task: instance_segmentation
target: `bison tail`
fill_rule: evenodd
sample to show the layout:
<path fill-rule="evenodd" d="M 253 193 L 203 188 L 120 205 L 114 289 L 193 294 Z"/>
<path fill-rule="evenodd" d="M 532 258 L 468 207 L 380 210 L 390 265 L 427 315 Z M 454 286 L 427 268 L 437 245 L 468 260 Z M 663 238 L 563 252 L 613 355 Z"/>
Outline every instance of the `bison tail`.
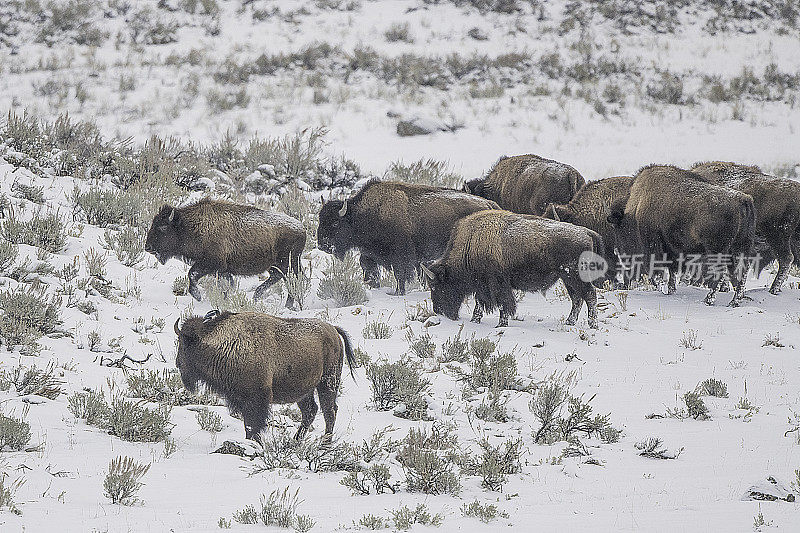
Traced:
<path fill-rule="evenodd" d="M 593 247 L 592 251 L 596 254 L 602 257 L 606 257 L 605 252 L 605 246 L 602 237 L 596 232 L 590 230 L 590 234 L 593 242 Z"/>
<path fill-rule="evenodd" d="M 742 225 L 740 235 L 741 233 L 741 252 L 747 256 L 752 255 L 755 241 L 756 213 L 752 198 L 748 197 L 742 203 Z"/>
<path fill-rule="evenodd" d="M 345 352 L 347 363 L 351 373 L 351 377 L 355 380 L 355 376 L 353 370 L 356 364 L 355 358 L 353 353 L 351 340 L 347 332 L 342 328 L 336 325 L 335 328 L 341 337 L 344 345 Z"/>

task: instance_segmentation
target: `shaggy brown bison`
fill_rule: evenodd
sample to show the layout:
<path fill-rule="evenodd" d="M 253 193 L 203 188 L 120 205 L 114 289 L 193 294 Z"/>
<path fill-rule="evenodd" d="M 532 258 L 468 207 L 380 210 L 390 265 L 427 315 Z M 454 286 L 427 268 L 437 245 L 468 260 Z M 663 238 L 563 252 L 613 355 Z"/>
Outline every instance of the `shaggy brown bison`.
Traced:
<path fill-rule="evenodd" d="M 404 294 L 406 282 L 412 279 L 421 261 L 437 258 L 443 252 L 453 226 L 458 219 L 480 210 L 498 208 L 494 202 L 458 191 L 429 186 L 393 182 L 371 181 L 353 196 L 345 200 L 331 200 L 322 206 L 319 216 L 318 241 L 320 249 L 342 258 L 349 249 L 359 249 L 365 281 L 372 287 L 377 287 L 379 277 L 378 266 L 393 270 L 398 283 L 398 294 Z"/>
<path fill-rule="evenodd" d="M 585 251 L 603 255 L 602 238 L 595 232 L 579 226 L 528 215 L 522 215 L 503 210 L 480 211 L 456 222 L 443 256 L 429 264 L 423 265 L 424 272 L 430 279 L 433 311 L 457 321 L 462 303 L 468 295 L 475 294 L 476 304 L 473 321 L 479 322 L 484 311 L 500 310 L 499 327 L 507 326 L 509 317 L 515 314 L 517 304 L 512 290 L 539 291 L 551 287 L 558 279 L 562 279 L 572 301 L 572 308 L 566 323 L 574 325 L 584 301 L 587 305 L 589 327 L 597 328 L 596 292 L 592 283 L 583 281 L 579 273 L 579 260 Z"/>
<path fill-rule="evenodd" d="M 163 264 L 172 257 L 178 257 L 191 265 L 189 272 L 189 292 L 197 300 L 202 300 L 197 284 L 198 280 L 208 274 L 217 274 L 231 280 L 233 275 L 253 276 L 269 270 L 271 276 L 255 290 L 254 298 L 259 299 L 269 287 L 283 278 L 289 267 L 296 271 L 300 270 L 300 256 L 305 246 L 306 234 L 302 224 L 295 219 L 284 214 L 267 212 L 253 207 L 209 199 L 203 199 L 193 204 L 178 208 L 165 205 L 155 217 L 147 235 L 145 250 L 154 255 Z M 290 308 L 294 302 L 290 295 L 286 304 Z"/>
<path fill-rule="evenodd" d="M 196 391 L 199 382 L 205 383 L 210 390 L 224 398 L 233 412 L 243 417 L 247 439 L 256 438 L 265 427 L 271 404 L 297 403 L 303 417 L 295 438 L 302 440 L 319 410 L 313 394 L 316 389 L 325 421 L 325 435 L 332 435 L 337 411 L 336 399 L 339 389 L 344 357 L 352 371 L 354 363 L 350 339 L 343 329 L 315 319 L 285 319 L 259 313 L 210 312 L 206 317 L 192 317 L 185 320 L 182 327 L 174 324 L 179 343 L 176 363 L 186 389 Z"/>
<path fill-rule="evenodd" d="M 620 228 L 634 227 L 641 241 L 653 258 L 666 254 L 669 274 L 668 292 L 674 294 L 682 258 L 690 254 L 702 254 L 706 260 L 715 259 L 720 269 L 709 273 L 713 280 L 711 290 L 706 298 L 706 304 L 713 304 L 718 290 L 723 283 L 726 270 L 736 290 L 729 306 L 738 306 L 743 296 L 747 272 L 747 259 L 752 253 L 755 234 L 755 212 L 752 199 L 749 195 L 710 183 L 698 174 L 669 165 L 650 165 L 641 169 L 635 177 L 628 197 L 616 201 L 608 221 Z"/>
<path fill-rule="evenodd" d="M 566 164 L 529 154 L 501 158 L 493 167 L 485 177 L 468 181 L 464 184 L 465 191 L 494 201 L 503 209 L 519 213 L 541 215 L 549 204 L 567 204 L 586 182 L 578 171 Z"/>
<path fill-rule="evenodd" d="M 757 167 L 742 165 L 730 162 L 709 162 L 695 164 L 691 170 L 715 182 L 750 195 L 753 199 L 756 212 L 756 236 L 757 248 L 764 260 L 759 263 L 763 270 L 773 259 L 777 259 L 779 267 L 769 293 L 777 294 L 788 276 L 792 263 L 800 265 L 800 183 L 793 180 L 775 177 L 765 174 Z"/>
<path fill-rule="evenodd" d="M 626 236 L 615 230 L 614 226 L 608 221 L 612 205 L 621 198 L 625 198 L 629 193 L 633 178 L 625 176 L 607 178 L 586 183 L 567 204 L 550 204 L 543 215 L 546 218 L 574 224 L 588 228 L 600 234 L 603 240 L 608 270 L 605 279 L 613 282 L 618 274 L 622 274 L 627 284 L 631 278 L 620 271 L 616 253 L 627 254 L 640 253 L 635 236 Z"/>

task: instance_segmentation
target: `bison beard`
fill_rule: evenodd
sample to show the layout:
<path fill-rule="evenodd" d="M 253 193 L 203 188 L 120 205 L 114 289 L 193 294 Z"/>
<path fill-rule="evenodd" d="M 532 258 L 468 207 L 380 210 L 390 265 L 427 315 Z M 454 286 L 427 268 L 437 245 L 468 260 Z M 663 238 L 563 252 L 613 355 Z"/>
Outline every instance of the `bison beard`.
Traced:
<path fill-rule="evenodd" d="M 593 285 L 580 279 L 578 263 L 581 253 L 588 251 L 603 255 L 603 242 L 598 234 L 585 228 L 528 215 L 519 215 L 506 211 L 495 210 L 476 213 L 459 221 L 454 228 L 443 256 L 422 268 L 431 283 L 431 295 L 434 311 L 457 321 L 462 303 L 468 295 L 475 294 L 476 302 L 473 321 L 480 322 L 484 311 L 500 310 L 499 327 L 508 326 L 508 318 L 516 314 L 516 302 L 512 290 L 541 291 L 552 286 L 558 279 L 562 280 L 572 301 L 572 308 L 566 323 L 575 324 L 583 302 L 587 304 L 589 327 L 597 328 L 596 294 Z"/>
<path fill-rule="evenodd" d="M 223 312 L 213 316 L 188 318 L 180 329 L 175 322 L 175 331 L 178 336 L 178 352 L 176 363 L 185 387 L 194 392 L 199 382 L 205 383 L 211 391 L 223 397 L 233 413 L 242 415 L 247 439 L 258 439 L 270 415 L 270 404 L 297 403 L 303 416 L 295 438 L 302 440 L 319 410 L 313 394 L 316 390 L 326 423 L 325 436 L 332 435 L 337 411 L 336 398 L 338 394 L 343 364 L 345 357 L 352 373 L 354 362 L 352 347 L 349 337 L 343 329 L 315 319 L 284 319 L 258 313 L 237 313 Z"/>

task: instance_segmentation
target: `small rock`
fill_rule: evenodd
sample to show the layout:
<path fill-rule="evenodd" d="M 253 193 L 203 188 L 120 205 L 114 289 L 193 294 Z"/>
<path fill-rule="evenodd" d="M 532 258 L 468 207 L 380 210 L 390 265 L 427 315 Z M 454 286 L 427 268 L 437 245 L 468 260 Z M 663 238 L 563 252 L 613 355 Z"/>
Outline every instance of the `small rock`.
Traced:
<path fill-rule="evenodd" d="M 413 136 L 430 134 L 437 131 L 448 131 L 448 128 L 444 124 L 437 120 L 422 118 L 415 118 L 408 120 L 402 120 L 397 123 L 397 134 L 401 136 Z"/>
<path fill-rule="evenodd" d="M 33 405 L 37 405 L 45 403 L 48 401 L 46 398 L 36 395 L 26 395 L 21 398 L 22 402 Z"/>
<path fill-rule="evenodd" d="M 258 454 L 256 447 L 248 443 L 241 443 L 227 440 L 217 449 L 211 453 L 216 453 L 234 455 L 242 457 L 253 458 L 257 456 Z"/>
<path fill-rule="evenodd" d="M 488 36 L 480 29 L 477 27 L 472 27 L 468 32 L 468 36 L 476 40 L 483 41 L 487 40 Z"/>

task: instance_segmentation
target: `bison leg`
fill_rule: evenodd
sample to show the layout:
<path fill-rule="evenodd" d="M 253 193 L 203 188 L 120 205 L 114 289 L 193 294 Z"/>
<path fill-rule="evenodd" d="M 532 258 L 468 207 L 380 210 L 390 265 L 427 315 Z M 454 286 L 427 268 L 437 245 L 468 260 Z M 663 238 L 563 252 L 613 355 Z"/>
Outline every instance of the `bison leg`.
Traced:
<path fill-rule="evenodd" d="M 338 407 L 336 401 L 338 390 L 338 380 L 331 377 L 326 378 L 324 376 L 317 388 L 317 392 L 319 397 L 320 406 L 325 420 L 326 427 L 325 432 L 326 438 L 332 436 Z"/>
<path fill-rule="evenodd" d="M 406 283 L 412 280 L 416 271 L 413 261 L 403 258 L 402 258 L 392 262 L 392 267 L 397 283 L 397 290 L 394 295 L 406 295 Z"/>
<path fill-rule="evenodd" d="M 480 324 L 483 316 L 483 306 L 480 301 L 476 298 L 474 310 L 471 320 L 471 322 Z"/>
<path fill-rule="evenodd" d="M 246 404 L 242 410 L 245 428 L 246 438 L 252 440 L 260 441 L 260 435 L 266 426 L 266 422 L 270 415 L 271 391 L 263 402 L 251 401 Z"/>
<path fill-rule="evenodd" d="M 313 389 L 312 392 L 297 403 L 302 415 L 301 425 L 295 436 L 296 441 L 302 440 L 306 435 L 318 411 L 318 407 L 314 397 Z"/>
<path fill-rule="evenodd" d="M 188 291 L 193 298 L 198 301 L 203 300 L 198 286 L 198 282 L 201 278 L 210 273 L 210 271 L 196 264 L 190 268 L 188 274 L 189 286 Z"/>
<path fill-rule="evenodd" d="M 669 278 L 667 286 L 667 294 L 670 295 L 675 294 L 677 290 L 678 272 L 678 265 L 676 261 L 672 261 L 668 267 L 668 274 Z"/>
<path fill-rule="evenodd" d="M 598 329 L 597 310 L 597 301 L 595 287 L 590 283 L 583 283 L 583 292 L 582 296 L 584 301 L 586 302 L 588 315 L 588 326 L 593 329 Z"/>
<path fill-rule="evenodd" d="M 378 263 L 372 257 L 368 257 L 362 254 L 359 260 L 363 273 L 364 282 L 371 288 L 375 289 L 379 287 L 380 273 Z"/>
<path fill-rule="evenodd" d="M 730 279 L 734 287 L 734 294 L 732 299 L 727 306 L 732 307 L 738 307 L 744 297 L 745 283 L 751 267 L 751 263 L 747 258 L 743 259 L 743 266 L 737 264 L 738 259 L 734 258 L 728 265 L 728 271 Z"/>
<path fill-rule="evenodd" d="M 499 303 L 500 317 L 497 327 L 507 327 L 508 325 L 509 318 L 515 316 L 516 312 L 516 301 L 511 286 L 503 285 L 500 290 L 499 295 Z"/>
<path fill-rule="evenodd" d="M 772 294 L 777 294 L 781 291 L 781 287 L 788 276 L 792 264 L 795 258 L 792 252 L 789 238 L 786 238 L 785 241 L 778 243 L 771 243 L 771 247 L 777 258 L 779 267 L 775 278 L 769 291 Z"/>
<path fill-rule="evenodd" d="M 573 279 L 562 279 L 572 303 L 571 311 L 566 320 L 566 325 L 573 325 L 576 323 L 583 301 L 582 291 L 576 286 L 577 284 Z"/>

